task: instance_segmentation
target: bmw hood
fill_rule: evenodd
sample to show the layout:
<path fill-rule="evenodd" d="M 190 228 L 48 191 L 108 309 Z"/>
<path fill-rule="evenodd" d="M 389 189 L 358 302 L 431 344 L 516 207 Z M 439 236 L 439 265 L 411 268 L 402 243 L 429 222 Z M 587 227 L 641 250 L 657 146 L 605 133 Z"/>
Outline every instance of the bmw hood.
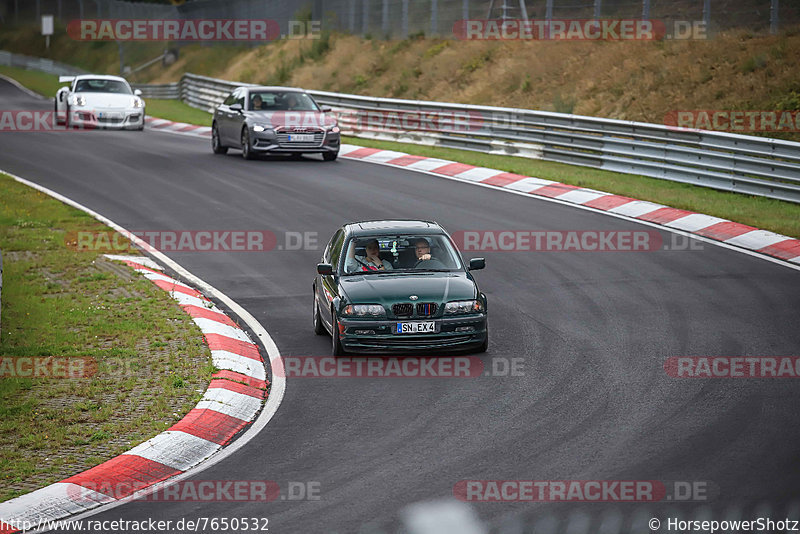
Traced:
<path fill-rule="evenodd" d="M 473 280 L 465 272 L 431 272 L 429 273 L 389 273 L 341 276 L 340 281 L 340 288 L 350 303 L 374 303 L 386 306 L 399 302 L 412 302 L 411 295 L 417 296 L 416 302 L 435 302 L 440 303 L 457 300 L 477 299 L 477 288 Z"/>

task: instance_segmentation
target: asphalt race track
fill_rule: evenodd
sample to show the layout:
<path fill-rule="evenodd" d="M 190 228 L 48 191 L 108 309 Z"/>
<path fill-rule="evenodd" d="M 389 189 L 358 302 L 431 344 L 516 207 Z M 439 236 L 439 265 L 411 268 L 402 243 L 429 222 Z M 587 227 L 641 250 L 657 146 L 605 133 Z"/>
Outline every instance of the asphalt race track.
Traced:
<path fill-rule="evenodd" d="M 320 500 L 222 503 L 134 502 L 100 513 L 96 518 L 115 519 L 225 517 L 267 517 L 272 533 L 371 532 L 365 525 L 397 525 L 398 512 L 408 504 L 451 497 L 459 480 L 628 480 L 711 481 L 719 491 L 713 508 L 752 502 L 784 503 L 800 495 L 800 382 L 791 379 L 695 380 L 669 378 L 662 365 L 670 356 L 800 356 L 800 272 L 717 246 L 706 244 L 699 250 L 640 252 L 511 252 L 465 254 L 466 258 L 486 255 L 487 269 L 474 274 L 489 299 L 492 344 L 482 359 L 487 370 L 495 359 L 525 358 L 524 376 L 486 376 L 464 379 L 334 379 L 288 378 L 284 400 L 265 430 L 228 459 L 194 476 L 198 480 L 273 480 L 284 489 L 289 481 L 319 483 Z M 328 356 L 331 339 L 314 335 L 311 324 L 311 282 L 324 245 L 340 223 L 370 218 L 431 218 L 450 230 L 642 230 L 639 224 L 559 204 L 363 162 L 277 159 L 244 161 L 237 151 L 215 157 L 207 140 L 151 131 L 139 132 L 84 132 L 0 133 L 0 168 L 64 194 L 131 230 L 270 230 L 281 238 L 284 232 L 317 232 L 318 250 L 255 252 L 187 252 L 168 255 L 239 303 L 266 327 L 284 356 Z M 541 514 L 598 513 L 606 504 L 473 503 L 480 518 L 494 524 L 514 514 L 532 521 Z M 52 109 L 52 101 L 36 100 L 0 81 L 1 109 Z M 644 505 L 630 502 L 622 506 L 629 513 Z"/>

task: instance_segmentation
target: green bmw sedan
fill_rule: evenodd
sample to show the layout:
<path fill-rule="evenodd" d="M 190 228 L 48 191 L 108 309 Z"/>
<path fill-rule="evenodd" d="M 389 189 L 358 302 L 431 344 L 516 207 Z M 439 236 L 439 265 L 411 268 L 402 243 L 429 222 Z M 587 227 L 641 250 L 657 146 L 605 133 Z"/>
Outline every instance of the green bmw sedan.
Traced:
<path fill-rule="evenodd" d="M 484 353 L 488 349 L 487 296 L 481 292 L 471 272 L 486 267 L 484 258 L 472 258 L 466 266 L 451 238 L 436 222 L 408 220 L 383 220 L 350 223 L 339 228 L 326 246 L 313 283 L 314 298 L 313 313 L 314 331 L 319 335 L 332 334 L 332 355 L 339 356 L 347 352 L 374 353 L 464 350 Z"/>

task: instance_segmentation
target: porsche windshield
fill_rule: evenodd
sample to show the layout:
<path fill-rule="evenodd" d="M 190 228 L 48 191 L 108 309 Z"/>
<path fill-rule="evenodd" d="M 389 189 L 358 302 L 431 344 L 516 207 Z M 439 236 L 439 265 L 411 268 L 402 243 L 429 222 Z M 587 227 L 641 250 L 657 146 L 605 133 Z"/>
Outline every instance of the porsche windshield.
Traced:
<path fill-rule="evenodd" d="M 77 81 L 75 91 L 84 93 L 89 92 L 106 93 L 125 94 L 129 95 L 133 93 L 127 83 L 117 80 L 95 79 L 83 79 Z"/>
<path fill-rule="evenodd" d="M 446 271 L 461 270 L 462 266 L 459 255 L 446 235 L 385 235 L 383 236 L 367 236 L 351 238 L 344 248 L 344 274 L 429 271 Z"/>

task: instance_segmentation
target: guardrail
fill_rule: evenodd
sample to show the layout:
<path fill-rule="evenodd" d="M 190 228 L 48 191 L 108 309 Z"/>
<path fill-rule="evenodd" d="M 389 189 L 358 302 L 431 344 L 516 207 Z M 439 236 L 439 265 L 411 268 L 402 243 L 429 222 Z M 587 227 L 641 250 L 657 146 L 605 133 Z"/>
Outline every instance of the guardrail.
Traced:
<path fill-rule="evenodd" d="M 800 203 L 800 143 L 767 138 L 698 130 L 688 130 L 662 125 L 530 110 L 436 102 L 369 97 L 321 91 L 308 91 L 320 104 L 332 106 L 338 115 L 343 133 L 359 137 L 435 145 L 489 153 L 506 154 L 597 168 Z M 149 98 L 178 98 L 194 107 L 211 111 L 236 87 L 253 84 L 238 83 L 185 73 L 179 83 L 156 85 L 136 85 Z"/>
<path fill-rule="evenodd" d="M 16 54 L 5 51 L 0 51 L 0 65 L 16 67 L 32 70 L 36 70 L 55 75 L 76 75 L 86 72 L 75 67 L 49 59 Z"/>
<path fill-rule="evenodd" d="M 490 153 L 512 155 L 597 168 L 800 203 L 800 143 L 758 137 L 697 130 L 683 130 L 671 126 L 520 109 L 371 97 L 320 91 L 308 91 L 319 103 L 333 107 L 344 133 L 352 136 L 441 146 Z M 212 112 L 234 88 L 248 84 L 185 73 L 180 82 L 154 85 L 134 85 L 144 92 L 145 98 L 179 99 L 194 107 Z M 0 65 L 11 65 L 58 74 L 80 74 L 79 69 L 53 61 L 0 51 Z"/>

